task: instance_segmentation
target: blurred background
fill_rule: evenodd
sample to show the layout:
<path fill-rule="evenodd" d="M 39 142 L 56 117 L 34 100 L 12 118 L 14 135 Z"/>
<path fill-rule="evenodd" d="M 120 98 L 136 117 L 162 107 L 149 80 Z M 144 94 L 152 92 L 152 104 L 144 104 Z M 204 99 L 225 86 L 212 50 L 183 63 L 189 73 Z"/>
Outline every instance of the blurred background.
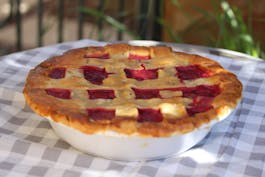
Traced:
<path fill-rule="evenodd" d="M 111 41 L 122 40 L 126 41 L 134 39 L 149 40 L 154 40 L 168 42 L 184 43 L 229 49 L 245 53 L 256 57 L 265 58 L 265 0 L 200 0 L 200 1 L 188 0 L 89 0 L 0 0 L 0 56 L 13 52 L 62 42 L 79 40 L 84 38 L 102 41 Z"/>

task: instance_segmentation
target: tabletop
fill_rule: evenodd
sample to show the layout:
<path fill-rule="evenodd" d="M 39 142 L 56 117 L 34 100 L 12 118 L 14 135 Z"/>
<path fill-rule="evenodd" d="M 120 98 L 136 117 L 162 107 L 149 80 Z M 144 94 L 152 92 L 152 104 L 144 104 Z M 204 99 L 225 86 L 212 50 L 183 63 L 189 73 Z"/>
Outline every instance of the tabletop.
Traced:
<path fill-rule="evenodd" d="M 195 146 L 183 153 L 179 155 L 157 160 L 149 161 L 124 162 L 105 159 L 83 153 L 73 148 L 68 144 L 56 136 L 47 120 L 41 118 L 30 110 L 30 109 L 25 103 L 22 91 L 28 71 L 42 61 L 52 56 L 59 55 L 65 51 L 70 49 L 92 45 L 103 45 L 107 43 L 88 40 L 77 41 L 59 44 L 20 52 L 4 56 L 0 58 L 0 176 L 8 176 L 13 177 L 17 176 L 72 177 L 84 176 L 103 177 L 123 177 L 127 176 L 134 177 L 188 177 L 192 176 L 201 177 L 232 177 L 243 176 L 252 177 L 265 176 L 265 72 L 265 63 L 262 59 L 257 59 L 241 53 L 225 50 L 190 45 L 169 43 L 162 43 L 170 46 L 175 50 L 199 54 L 213 59 L 221 63 L 222 66 L 236 74 L 244 87 L 242 100 L 234 112 L 225 120 L 215 125 L 207 136 Z"/>

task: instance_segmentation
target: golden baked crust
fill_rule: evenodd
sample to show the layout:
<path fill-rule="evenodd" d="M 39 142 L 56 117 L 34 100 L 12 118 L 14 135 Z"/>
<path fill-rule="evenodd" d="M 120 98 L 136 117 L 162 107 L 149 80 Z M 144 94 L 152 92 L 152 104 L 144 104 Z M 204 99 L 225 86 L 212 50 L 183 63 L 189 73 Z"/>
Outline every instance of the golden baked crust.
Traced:
<path fill-rule="evenodd" d="M 88 134 L 110 131 L 128 135 L 160 137 L 165 137 L 190 132 L 213 120 L 218 120 L 228 115 L 234 109 L 241 98 L 242 90 L 242 85 L 235 75 L 221 67 L 219 63 L 210 59 L 195 55 L 172 51 L 170 47 L 162 46 L 143 47 L 139 46 L 132 46 L 125 44 L 111 44 L 103 47 L 89 47 L 69 50 L 62 55 L 53 57 L 44 61 L 29 72 L 23 92 L 27 103 L 35 112 L 44 117 L 50 118 L 54 121 L 59 122 Z M 112 110 L 113 117 L 108 116 L 108 111 L 104 114 L 96 113 Z M 97 93 L 101 96 L 96 95 L 95 90 L 107 90 L 107 93 Z M 95 79 L 91 72 L 97 75 Z"/>

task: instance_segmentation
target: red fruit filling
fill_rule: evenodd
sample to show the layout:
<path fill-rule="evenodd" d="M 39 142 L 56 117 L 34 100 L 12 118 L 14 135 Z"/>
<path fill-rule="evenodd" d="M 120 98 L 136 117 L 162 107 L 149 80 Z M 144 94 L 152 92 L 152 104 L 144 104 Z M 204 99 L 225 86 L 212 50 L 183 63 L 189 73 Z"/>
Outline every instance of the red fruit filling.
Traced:
<path fill-rule="evenodd" d="M 135 95 L 135 99 L 146 99 L 157 98 L 161 98 L 160 94 L 159 93 L 160 90 L 158 89 L 144 89 L 136 88 L 132 88 L 133 92 L 134 90 Z"/>
<path fill-rule="evenodd" d="M 214 98 L 212 97 L 198 96 L 193 98 L 193 102 L 189 105 L 190 107 L 186 109 L 189 115 L 191 116 L 197 113 L 205 112 L 213 108 L 213 106 L 211 104 Z"/>
<path fill-rule="evenodd" d="M 96 108 L 88 108 L 87 111 L 89 118 L 93 119 L 94 120 L 110 120 L 115 117 L 115 110 L 113 109 Z"/>
<path fill-rule="evenodd" d="M 206 105 L 210 105 L 212 102 L 214 98 L 212 97 L 198 96 L 196 97 L 195 98 L 194 96 L 193 101 L 190 105 L 191 106 L 195 106 Z"/>
<path fill-rule="evenodd" d="M 51 78 L 56 79 L 60 79 L 65 77 L 66 68 L 60 67 L 58 68 L 53 68 L 50 72 L 48 76 Z"/>
<path fill-rule="evenodd" d="M 150 89 L 132 88 L 133 92 L 134 91 L 136 100 L 137 99 L 143 99 L 158 98 L 162 98 L 159 92 L 163 90 L 176 91 L 182 91 L 183 93 L 183 97 L 193 98 L 199 96 L 210 97 L 214 97 L 220 94 L 221 92 L 220 86 L 216 85 L 209 86 L 205 85 L 198 85 L 200 86 L 192 87 L 182 87 L 170 88 L 154 89 Z"/>
<path fill-rule="evenodd" d="M 105 90 L 87 90 L 87 91 L 89 95 L 89 99 L 100 99 L 98 98 L 107 99 L 114 99 L 115 97 L 115 95 L 114 90 L 107 90 L 103 89 Z"/>
<path fill-rule="evenodd" d="M 138 122 L 161 122 L 163 119 L 163 117 L 160 111 L 160 109 L 156 109 L 144 108 L 138 108 L 139 115 L 138 116 Z"/>
<path fill-rule="evenodd" d="M 110 73 L 107 73 L 105 70 L 105 68 L 102 68 L 94 66 L 82 66 L 81 68 L 83 71 L 84 76 L 86 80 L 90 81 L 92 83 L 97 85 L 101 85 L 102 84 L 104 79 L 107 78 Z"/>
<path fill-rule="evenodd" d="M 188 114 L 190 115 L 188 116 L 193 116 L 194 114 L 199 113 L 205 112 L 211 109 L 213 109 L 213 106 L 211 105 L 200 105 L 192 107 L 186 109 Z"/>
<path fill-rule="evenodd" d="M 133 54 L 129 54 L 129 55 L 128 59 L 139 60 L 146 60 L 151 59 L 150 55 L 141 55 Z"/>
<path fill-rule="evenodd" d="M 104 54 L 98 53 L 94 53 L 96 54 L 88 54 L 90 55 L 87 54 L 83 57 L 86 58 L 90 58 L 105 59 L 109 59 L 110 58 L 108 53 L 102 53 Z"/>
<path fill-rule="evenodd" d="M 157 79 L 158 77 L 158 68 L 154 69 L 146 69 L 144 65 L 140 65 L 144 68 L 139 70 L 129 69 L 124 69 L 124 71 L 126 75 L 127 78 L 131 78 L 135 79 L 139 81 L 150 79 Z"/>
<path fill-rule="evenodd" d="M 211 109 L 213 109 L 213 106 L 211 105 L 214 98 L 215 97 L 221 93 L 221 89 L 220 89 L 219 85 L 213 85 L 209 86 L 205 85 L 198 85 L 200 86 L 192 87 L 184 87 L 174 88 L 170 88 L 160 89 L 163 90 L 170 90 L 175 91 L 179 90 L 183 92 L 183 97 L 193 98 L 193 102 L 188 106 L 190 107 L 186 108 L 188 114 L 191 116 L 197 113 L 205 112 Z"/>
<path fill-rule="evenodd" d="M 196 96 L 203 96 L 210 97 L 214 97 L 220 94 L 221 92 L 221 90 L 219 86 L 217 85 L 208 86 L 206 85 L 198 85 L 200 86 L 192 87 L 183 87 L 179 89 L 183 92 L 183 97 L 188 97 L 192 98 Z"/>
<path fill-rule="evenodd" d="M 55 88 L 48 88 L 50 89 L 45 89 L 45 90 L 47 94 L 58 98 L 65 99 L 70 99 L 71 97 L 71 91 L 67 89 Z"/>
<path fill-rule="evenodd" d="M 210 76 L 208 72 L 205 69 L 198 65 L 190 65 L 188 66 L 180 66 L 176 67 L 177 73 L 178 78 L 182 80 L 188 80 L 200 78 L 208 77 Z"/>

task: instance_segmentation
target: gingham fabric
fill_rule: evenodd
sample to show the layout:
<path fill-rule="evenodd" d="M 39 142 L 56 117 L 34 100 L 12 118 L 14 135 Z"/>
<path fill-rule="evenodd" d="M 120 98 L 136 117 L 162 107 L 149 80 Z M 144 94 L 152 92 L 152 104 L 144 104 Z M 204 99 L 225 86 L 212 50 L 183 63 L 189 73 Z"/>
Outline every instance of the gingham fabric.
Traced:
<path fill-rule="evenodd" d="M 45 59 L 52 56 L 61 54 L 63 52 L 70 49 L 90 45 L 104 45 L 105 43 L 87 40 L 83 40 L 75 42 L 65 43 L 57 45 L 34 49 L 5 56 L 0 58 L 0 176 L 5 176 L 14 177 L 18 176 L 71 177 L 87 176 L 100 177 L 123 177 L 127 176 L 134 177 L 215 177 L 219 176 L 224 177 L 235 177 L 240 176 L 253 177 L 265 176 L 264 170 L 265 152 L 265 62 L 261 60 L 247 60 L 248 56 L 237 53 L 186 45 L 170 44 L 174 49 L 189 52 L 195 52 L 219 61 L 224 67 L 235 73 L 244 85 L 243 100 L 229 118 L 215 125 L 207 136 L 198 144 L 194 147 L 180 155 L 154 161 L 126 162 L 110 160 L 92 156 L 78 151 L 56 136 L 47 120 L 41 118 L 30 110 L 25 104 L 22 92 L 26 76 L 29 70 Z M 225 57 L 222 55 L 228 55 L 231 57 Z"/>

